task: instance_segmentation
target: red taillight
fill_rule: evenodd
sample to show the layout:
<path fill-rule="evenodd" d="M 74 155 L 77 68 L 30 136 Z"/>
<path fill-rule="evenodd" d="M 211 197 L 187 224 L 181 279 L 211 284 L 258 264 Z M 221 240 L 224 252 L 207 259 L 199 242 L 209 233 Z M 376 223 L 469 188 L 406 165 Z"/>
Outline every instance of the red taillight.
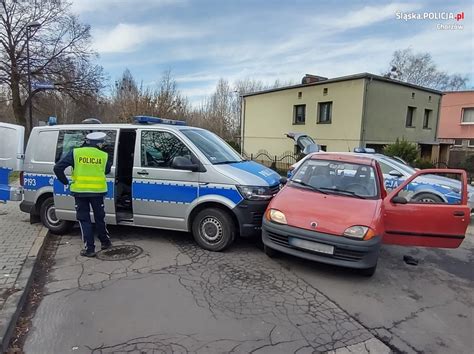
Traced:
<path fill-rule="evenodd" d="M 22 172 L 24 171 L 20 172 L 19 178 L 20 180 L 20 184 L 23 188 L 24 184 L 24 172 Z"/>

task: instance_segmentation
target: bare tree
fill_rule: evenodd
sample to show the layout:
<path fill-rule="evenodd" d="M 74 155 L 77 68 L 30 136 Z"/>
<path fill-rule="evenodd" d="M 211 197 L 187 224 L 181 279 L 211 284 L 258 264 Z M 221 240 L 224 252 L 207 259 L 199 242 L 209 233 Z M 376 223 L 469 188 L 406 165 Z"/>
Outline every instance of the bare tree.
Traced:
<path fill-rule="evenodd" d="M 42 89 L 33 87 L 31 95 L 28 94 L 27 76 L 27 56 L 26 49 L 29 41 L 32 81 L 52 84 L 57 91 L 75 98 L 86 95 L 93 96 L 102 88 L 103 72 L 101 67 L 92 63 L 97 54 L 90 48 L 90 26 L 81 23 L 70 11 L 70 3 L 65 0 L 34 0 L 28 1 L 2 0 L 0 6 L 0 45 L 3 49 L 0 54 L 0 85 L 6 85 L 9 89 L 12 101 L 12 109 L 17 123 L 27 127 L 27 131 L 32 130 L 25 117 L 29 101 Z M 31 27 L 32 23 L 38 23 L 40 27 Z"/>
<path fill-rule="evenodd" d="M 387 77 L 414 84 L 443 91 L 453 91 L 460 90 L 466 87 L 466 83 L 468 80 L 467 76 L 456 74 L 449 75 L 448 73 L 438 70 L 437 66 L 432 57 L 429 53 L 414 53 L 410 47 L 406 49 L 395 51 L 387 71 L 384 75 Z"/>

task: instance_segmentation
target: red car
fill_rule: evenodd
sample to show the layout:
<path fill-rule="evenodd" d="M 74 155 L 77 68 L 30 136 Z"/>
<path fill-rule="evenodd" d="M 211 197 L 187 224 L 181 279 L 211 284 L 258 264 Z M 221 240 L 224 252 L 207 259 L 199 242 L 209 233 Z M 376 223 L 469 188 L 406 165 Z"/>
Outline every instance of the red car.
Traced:
<path fill-rule="evenodd" d="M 464 170 L 438 170 L 432 169 L 419 171 L 394 190 L 388 194 L 384 188 L 383 175 L 378 162 L 369 156 L 360 156 L 332 153 L 316 154 L 301 164 L 279 193 L 273 198 L 266 211 L 262 228 L 262 237 L 266 254 L 270 256 L 280 252 L 320 262 L 359 269 L 366 275 L 371 276 L 375 273 L 381 243 L 411 246 L 457 248 L 462 243 L 470 220 L 470 213 L 467 203 L 467 176 Z M 408 202 L 410 188 L 405 188 L 411 183 L 416 184 L 418 176 L 426 174 L 448 174 L 462 180 L 459 200 L 458 204 L 438 203 Z"/>

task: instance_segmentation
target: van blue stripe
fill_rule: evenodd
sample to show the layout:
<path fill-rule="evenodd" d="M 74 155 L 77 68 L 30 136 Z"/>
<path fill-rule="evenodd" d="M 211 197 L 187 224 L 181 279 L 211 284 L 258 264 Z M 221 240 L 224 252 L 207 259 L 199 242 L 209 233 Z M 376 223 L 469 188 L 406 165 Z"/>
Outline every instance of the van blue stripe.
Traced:
<path fill-rule="evenodd" d="M 55 195 L 64 196 L 71 196 L 71 193 L 69 187 L 64 185 L 56 178 L 54 178 L 54 182 L 53 189 Z M 114 199 L 114 182 L 112 181 L 107 181 L 107 193 L 104 198 L 113 199 Z"/>
<path fill-rule="evenodd" d="M 210 195 L 216 195 L 224 197 L 230 200 L 234 203 L 236 204 L 240 203 L 243 199 L 241 195 L 236 189 L 232 188 L 223 188 L 211 187 L 203 186 L 199 188 L 199 193 L 200 197 Z"/>
<path fill-rule="evenodd" d="M 177 185 L 152 183 L 134 182 L 132 188 L 133 199 L 148 200 L 152 201 L 182 203 L 190 203 L 197 198 L 198 192 L 198 187 L 191 185 Z"/>
<path fill-rule="evenodd" d="M 0 168 L 0 200 L 2 201 L 6 201 L 10 200 L 9 176 L 12 171 L 12 169 L 11 169 L 4 167 Z"/>

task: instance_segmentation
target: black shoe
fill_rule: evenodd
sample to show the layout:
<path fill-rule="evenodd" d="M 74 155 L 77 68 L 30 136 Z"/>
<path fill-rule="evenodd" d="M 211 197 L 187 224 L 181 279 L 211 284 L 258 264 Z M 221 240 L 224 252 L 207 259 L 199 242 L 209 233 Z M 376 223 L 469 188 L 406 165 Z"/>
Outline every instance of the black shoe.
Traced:
<path fill-rule="evenodd" d="M 91 257 L 89 258 L 96 257 L 96 253 L 93 251 L 91 251 L 84 249 L 82 251 L 81 249 L 80 255 L 86 257 Z"/>
<path fill-rule="evenodd" d="M 110 241 L 106 243 L 102 243 L 101 246 L 101 250 L 106 250 L 112 247 L 112 243 Z"/>

